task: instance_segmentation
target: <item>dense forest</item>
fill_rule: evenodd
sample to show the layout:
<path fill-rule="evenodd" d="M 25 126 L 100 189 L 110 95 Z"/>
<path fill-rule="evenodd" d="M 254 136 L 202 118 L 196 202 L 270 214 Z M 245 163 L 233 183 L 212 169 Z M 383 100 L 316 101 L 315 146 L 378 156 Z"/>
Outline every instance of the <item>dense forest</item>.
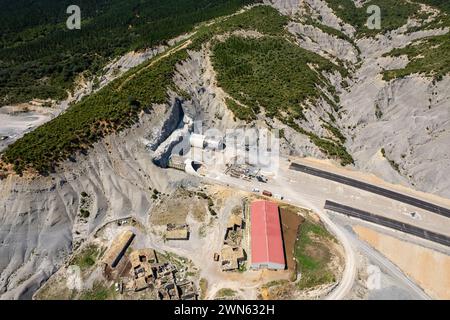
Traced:
<path fill-rule="evenodd" d="M 130 71 L 101 90 L 74 105 L 65 113 L 26 135 L 8 147 L 2 158 L 4 165 L 13 165 L 15 171 L 19 174 L 29 169 L 45 174 L 54 170 L 62 160 L 74 159 L 80 153 L 85 153 L 92 144 L 108 134 L 122 130 L 136 122 L 140 112 L 151 112 L 152 103 L 167 103 L 167 87 L 177 91 L 172 80 L 176 64 L 188 57 L 188 50 L 198 50 L 206 41 L 212 41 L 214 67 L 217 71 L 219 83 L 230 96 L 225 102 L 238 118 L 251 123 L 263 108 L 267 116 L 276 117 L 292 128 L 308 136 L 313 143 L 331 157 L 340 159 L 343 166 L 354 162 L 344 145 L 346 139 L 332 123 L 325 122 L 321 125 L 335 137 L 321 137 L 305 130 L 298 124 L 302 117 L 304 102 L 323 98 L 338 112 L 339 100 L 320 72 L 313 72 L 307 64 L 313 64 L 317 71 L 337 71 L 346 76 L 347 70 L 293 44 L 285 29 L 288 19 L 273 8 L 266 6 L 258 6 L 224 19 L 216 19 L 213 24 L 199 26 L 189 40 L 190 44 L 186 47 L 173 48 L 174 53 L 164 58 L 158 56 Z M 62 90 L 69 88 L 76 73 L 85 69 L 95 72 L 108 58 L 133 48 L 138 48 L 158 43 L 192 29 L 200 21 L 217 15 L 230 13 L 240 6 L 252 1 L 184 1 L 137 1 L 134 15 L 129 21 L 118 19 L 112 23 L 105 18 L 114 14 L 123 16 L 106 5 L 116 0 L 96 1 L 85 14 L 82 30 L 74 37 L 63 38 L 68 31 L 57 26 L 65 21 L 56 20 L 53 14 L 43 15 L 22 25 L 18 22 L 16 29 L 6 28 L 1 37 L 0 62 L 0 82 L 2 92 L 14 92 L 4 88 L 17 82 L 19 95 L 10 95 L 8 99 L 23 97 L 29 93 L 32 98 L 41 90 L 48 96 L 47 88 Z M 449 72 L 448 46 L 449 42 L 448 34 L 418 41 L 404 48 L 394 50 L 386 55 L 408 55 L 411 61 L 405 69 L 388 71 L 384 75 L 386 80 L 417 72 L 440 78 Z M 265 35 L 259 39 L 246 39 L 232 37 L 223 43 L 214 37 L 237 29 L 256 30 Z M 79 53 L 86 63 L 65 79 L 64 68 L 74 68 L 67 62 Z M 141 20 L 149 3 L 161 5 L 153 7 L 159 14 L 142 24 Z M 412 7 L 398 9 L 399 19 L 388 26 L 403 25 Z M 442 13 L 430 28 L 449 24 L 448 15 Z M 448 4 L 439 0 L 424 0 L 432 5 L 448 11 Z M 165 18 L 163 13 L 177 3 L 182 7 L 176 7 L 177 16 L 169 15 Z M 189 3 L 195 8 L 205 7 L 202 12 L 181 10 Z M 339 31 L 322 28 L 338 37 L 351 40 Z M 327 95 L 320 93 L 317 88 L 317 83 L 329 90 Z M 34 46 L 40 49 L 41 55 L 24 50 Z M 11 15 L 7 19 L 26 21 L 23 15 L 20 19 Z M 68 50 L 54 49 L 68 43 Z M 385 0 L 373 0 L 369 3 L 385 3 Z M 159 26 L 156 32 L 147 26 Z M 48 39 L 56 39 L 47 48 Z M 98 49 L 100 53 L 92 54 L 92 48 Z M 350 3 L 346 0 L 339 3 L 343 6 Z M 8 59 L 1 58 L 9 50 Z M 129 1 L 122 10 L 135 1 Z M 75 44 L 85 44 L 79 49 Z M 101 29 L 100 19 L 105 23 Z M 49 85 L 54 80 L 58 85 Z M 34 66 L 27 70 L 26 65 Z M 54 27 L 41 28 L 45 25 Z M 19 14 L 30 14 L 25 11 Z"/>
<path fill-rule="evenodd" d="M 284 70 L 297 62 L 298 67 L 290 72 L 303 85 L 295 86 L 287 82 L 285 86 L 281 83 L 277 83 L 286 94 L 269 97 L 261 94 L 261 99 L 270 99 L 264 105 L 268 112 L 275 112 L 276 107 L 285 108 L 283 99 L 290 102 L 290 117 L 284 120 L 293 127 L 302 130 L 293 121 L 301 116 L 300 101 L 307 97 L 315 97 L 314 81 L 318 80 L 316 73 L 308 71 L 307 62 L 317 63 L 321 70 L 340 68 L 315 55 L 310 53 L 283 40 L 287 19 L 271 7 L 260 6 L 207 27 L 202 27 L 190 38 L 191 44 L 186 48 L 181 48 L 186 42 L 180 44 L 178 48 L 173 48 L 174 53 L 164 58 L 157 56 L 149 61 L 131 70 L 96 93 L 89 96 L 73 106 L 63 114 L 26 135 L 7 148 L 2 157 L 5 164 L 12 164 L 15 171 L 20 174 L 29 169 L 45 174 L 54 171 L 59 163 L 67 159 L 74 160 L 79 152 L 86 153 L 89 147 L 104 136 L 110 133 L 120 131 L 136 122 L 141 111 L 150 112 L 152 103 L 163 103 L 167 101 L 167 87 L 176 90 L 172 78 L 176 64 L 187 58 L 187 49 L 196 50 L 206 41 L 212 41 L 216 35 L 239 29 L 257 30 L 267 35 L 279 38 L 275 40 L 269 38 L 261 43 L 256 42 L 237 50 L 247 51 L 247 59 L 253 60 L 252 55 L 257 54 L 266 67 L 273 71 L 283 65 Z M 343 164 L 351 163 L 352 159 L 341 144 L 315 136 L 303 131 L 324 151 L 331 155 L 342 159 Z M 224 51 L 216 50 L 214 58 L 222 61 L 237 58 L 229 55 L 228 49 L 224 47 Z M 252 94 L 259 95 L 263 89 L 255 84 L 255 78 L 250 78 L 246 87 Z M 234 105 L 234 113 L 241 114 L 239 106 Z M 284 58 L 278 62 L 273 55 L 280 55 Z M 266 49 L 269 59 L 264 59 L 264 53 Z M 282 69 L 272 72 L 275 76 Z M 226 102 L 232 107 L 232 99 Z M 225 77 L 234 75 L 225 72 Z M 276 82 L 274 77 L 271 81 Z"/>
<path fill-rule="evenodd" d="M 333 71 L 337 67 L 327 60 L 283 39 L 264 38 L 260 39 L 246 39 L 239 37 L 232 37 L 225 42 L 217 44 L 214 49 L 213 64 L 218 73 L 218 82 L 230 95 L 252 109 L 255 113 L 259 113 L 261 106 L 265 111 L 266 115 L 270 118 L 276 117 L 280 118 L 282 114 L 288 113 L 296 118 L 302 118 L 302 104 L 308 99 L 318 98 L 319 94 L 316 86 L 327 81 L 320 75 L 323 70 Z M 308 64 L 315 65 L 317 70 L 309 69 Z"/>
<path fill-rule="evenodd" d="M 20 174 L 26 169 L 33 169 L 42 174 L 46 174 L 54 170 L 58 163 L 69 158 L 73 160 L 78 152 L 85 153 L 92 144 L 108 134 L 119 131 L 130 126 L 138 120 L 138 114 L 142 111 L 151 112 L 151 103 L 165 103 L 167 99 L 167 87 L 171 86 L 174 68 L 177 62 L 187 58 L 186 50 L 180 50 L 164 59 L 156 58 L 149 63 L 153 64 L 150 69 L 144 65 L 129 71 L 122 77 L 114 81 L 98 92 L 88 97 L 72 107 L 55 119 L 39 127 L 32 132 L 27 134 L 8 148 L 3 155 L 3 160 L 14 165 L 14 170 Z"/>
<path fill-rule="evenodd" d="M 0 35 L 0 106 L 7 104 L 27 101 L 33 98 L 48 98 L 61 99 L 65 97 L 68 89 L 72 88 L 75 77 L 80 73 L 86 70 L 92 73 L 98 72 L 111 58 L 129 51 L 153 46 L 190 30 L 197 24 L 215 17 L 232 13 L 242 6 L 257 1 L 249 0 L 110 0 L 81 0 L 76 3 L 81 9 L 82 25 L 81 30 L 67 30 L 66 21 L 69 16 L 65 11 L 74 1 L 64 0 L 59 1 L 49 0 L 32 1 L 28 0 L 0 0 L 0 27 L 2 31 Z"/>

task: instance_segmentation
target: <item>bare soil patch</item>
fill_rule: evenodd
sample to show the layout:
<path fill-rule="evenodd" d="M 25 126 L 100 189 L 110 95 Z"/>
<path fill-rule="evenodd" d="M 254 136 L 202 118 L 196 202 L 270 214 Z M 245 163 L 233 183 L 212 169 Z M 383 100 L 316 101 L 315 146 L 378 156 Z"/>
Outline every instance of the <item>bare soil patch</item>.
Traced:
<path fill-rule="evenodd" d="M 294 258 L 294 254 L 295 244 L 297 240 L 300 225 L 304 222 L 304 218 L 299 215 L 297 210 L 293 210 L 293 208 L 282 206 L 280 209 L 280 214 L 282 229 L 283 237 L 287 266 L 289 270 L 295 273 L 297 272 L 297 264 Z"/>
<path fill-rule="evenodd" d="M 175 224 L 177 225 L 186 224 L 186 218 L 190 213 L 194 219 L 199 222 L 204 222 L 208 213 L 208 200 L 197 194 L 186 190 L 178 189 L 175 194 L 168 196 L 162 196 L 160 202 L 153 210 L 150 219 L 151 226 L 152 225 L 160 226 L 170 224 Z"/>

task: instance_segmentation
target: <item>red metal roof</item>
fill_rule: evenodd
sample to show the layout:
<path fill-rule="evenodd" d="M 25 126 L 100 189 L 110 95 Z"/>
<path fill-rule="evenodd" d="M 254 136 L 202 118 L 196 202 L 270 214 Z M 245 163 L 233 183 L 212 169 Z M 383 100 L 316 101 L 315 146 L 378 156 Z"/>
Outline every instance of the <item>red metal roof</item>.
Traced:
<path fill-rule="evenodd" d="M 257 263 L 268 263 L 285 264 L 284 254 L 281 230 L 280 218 L 277 204 L 269 201 L 261 200 L 263 201 L 254 201 L 251 205 L 251 254 L 252 264 Z"/>

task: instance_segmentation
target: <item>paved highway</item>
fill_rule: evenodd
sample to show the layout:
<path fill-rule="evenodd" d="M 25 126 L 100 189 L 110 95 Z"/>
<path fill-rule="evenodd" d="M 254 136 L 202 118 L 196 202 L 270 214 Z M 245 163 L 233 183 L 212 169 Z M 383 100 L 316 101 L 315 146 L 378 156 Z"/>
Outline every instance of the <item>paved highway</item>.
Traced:
<path fill-rule="evenodd" d="M 450 210 L 446 208 L 409 196 L 389 190 L 363 182 L 353 179 L 321 170 L 292 162 L 290 169 L 298 171 L 343 184 L 347 185 L 385 197 L 417 207 L 443 216 L 450 218 Z"/>
<path fill-rule="evenodd" d="M 361 210 L 340 204 L 330 201 L 326 201 L 325 205 L 325 209 L 357 218 L 380 225 L 387 227 L 406 233 L 431 241 L 448 246 L 450 247 L 450 237 L 439 234 L 401 222 L 377 215 Z"/>

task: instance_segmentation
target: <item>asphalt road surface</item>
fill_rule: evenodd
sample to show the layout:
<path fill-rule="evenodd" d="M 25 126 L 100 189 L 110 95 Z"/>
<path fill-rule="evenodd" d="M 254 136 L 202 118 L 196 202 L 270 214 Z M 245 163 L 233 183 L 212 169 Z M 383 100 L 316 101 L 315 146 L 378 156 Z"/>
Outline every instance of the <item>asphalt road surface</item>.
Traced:
<path fill-rule="evenodd" d="M 446 208 L 418 199 L 396 192 L 389 190 L 363 182 L 353 179 L 310 167 L 295 163 L 291 163 L 290 169 L 298 171 L 347 185 L 382 196 L 417 207 L 443 216 L 450 218 L 450 210 Z"/>
<path fill-rule="evenodd" d="M 450 247 L 450 237 L 439 234 L 401 222 L 384 217 L 373 214 L 365 211 L 350 207 L 330 201 L 326 201 L 325 205 L 325 209 L 357 218 L 380 225 L 387 227 L 406 233 L 431 241 L 448 246 Z"/>

